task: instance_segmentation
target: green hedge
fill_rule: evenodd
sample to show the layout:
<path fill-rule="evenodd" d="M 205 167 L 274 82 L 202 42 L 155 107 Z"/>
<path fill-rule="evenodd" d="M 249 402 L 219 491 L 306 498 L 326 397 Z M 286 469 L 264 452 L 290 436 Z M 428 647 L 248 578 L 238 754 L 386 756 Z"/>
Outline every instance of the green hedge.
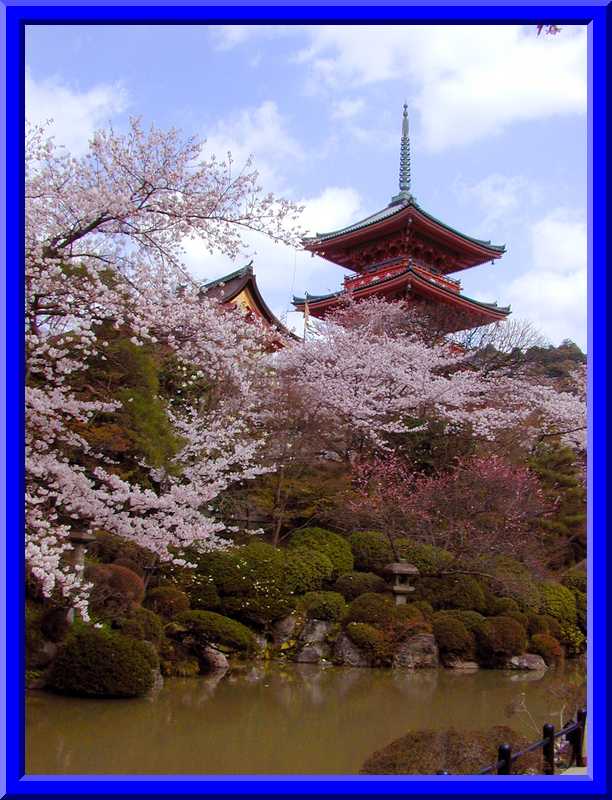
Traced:
<path fill-rule="evenodd" d="M 504 616 L 486 618 L 475 630 L 478 658 L 485 666 L 498 666 L 512 656 L 521 654 L 525 650 L 527 638 L 525 629 L 514 619 Z"/>
<path fill-rule="evenodd" d="M 48 679 L 49 686 L 59 692 L 73 695 L 99 697 L 130 697 L 141 696 L 152 688 L 154 681 L 153 669 L 158 668 L 157 660 L 152 650 L 146 643 L 104 630 L 83 627 L 70 635 L 60 650 L 51 667 Z"/>
<path fill-rule="evenodd" d="M 356 569 L 365 572 L 382 573 L 386 565 L 396 560 L 388 538 L 385 534 L 377 531 L 359 531 L 351 534 L 348 539 L 353 555 Z"/>
<path fill-rule="evenodd" d="M 347 622 L 360 622 L 375 625 L 384 625 L 390 623 L 394 618 L 394 611 L 395 607 L 392 601 L 387 597 L 380 594 L 371 593 L 367 593 L 358 597 L 350 603 L 347 613 L 345 618 Z"/>
<path fill-rule="evenodd" d="M 455 656 L 463 658 L 470 658 L 474 656 L 475 640 L 474 636 L 459 619 L 448 617 L 438 616 L 434 618 L 432 625 L 434 636 L 438 645 L 440 652 L 443 656 Z"/>
<path fill-rule="evenodd" d="M 336 592 L 328 592 L 320 591 L 318 592 L 309 592 L 305 594 L 301 601 L 301 605 L 308 618 L 335 622 L 340 620 L 346 611 L 346 603 L 342 595 Z"/>
<path fill-rule="evenodd" d="M 371 572 L 359 572 L 355 571 L 346 574 L 339 577 L 335 583 L 334 590 L 342 594 L 346 600 L 351 601 L 362 594 L 369 593 L 378 593 L 386 591 L 388 588 L 387 584 L 383 578 Z"/>
<path fill-rule="evenodd" d="M 326 582 L 330 581 L 335 569 L 329 556 L 319 550 L 308 548 L 304 546 L 296 546 L 287 550 L 285 567 L 287 580 L 291 583 L 293 591 L 298 594 L 319 590 Z"/>
<path fill-rule="evenodd" d="M 410 563 L 417 567 L 422 574 L 434 574 L 446 569 L 450 566 L 454 559 L 454 557 L 450 552 L 432 545 L 422 544 L 417 543 L 406 538 L 396 540 L 395 544 L 402 558 L 406 559 Z"/>
<path fill-rule="evenodd" d="M 561 625 L 565 625 L 575 626 L 577 622 L 577 616 L 576 599 L 574 594 L 569 588 L 558 583 L 549 582 L 541 584 L 540 589 L 542 597 L 542 612 L 556 619 Z"/>
<path fill-rule="evenodd" d="M 133 610 L 129 617 L 123 618 L 116 621 L 115 625 L 122 634 L 130 638 L 148 641 L 157 647 L 161 642 L 163 635 L 163 621 L 157 614 L 146 608 L 138 608 Z"/>
<path fill-rule="evenodd" d="M 161 586 L 150 590 L 145 599 L 145 606 L 155 613 L 167 619 L 171 619 L 177 615 L 189 609 L 190 605 L 188 596 L 184 592 L 173 586 Z"/>
<path fill-rule="evenodd" d="M 341 536 L 331 531 L 317 527 L 302 528 L 293 534 L 289 541 L 289 548 L 303 548 L 316 550 L 325 554 L 332 561 L 333 572 L 331 578 L 335 579 L 341 575 L 352 571 L 354 566 L 353 555 L 348 541 Z"/>

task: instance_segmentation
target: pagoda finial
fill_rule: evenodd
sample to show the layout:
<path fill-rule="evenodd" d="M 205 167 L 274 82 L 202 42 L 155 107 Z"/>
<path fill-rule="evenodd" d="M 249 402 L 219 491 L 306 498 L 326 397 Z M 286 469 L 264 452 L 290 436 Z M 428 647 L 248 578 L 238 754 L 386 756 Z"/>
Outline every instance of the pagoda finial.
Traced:
<path fill-rule="evenodd" d="M 401 202 L 409 201 L 412 197 L 410 189 L 411 187 L 411 174 L 410 151 L 409 129 L 408 106 L 406 101 L 403 106 L 402 133 L 400 149 L 399 194 L 393 197 L 391 201 L 392 205 Z"/>

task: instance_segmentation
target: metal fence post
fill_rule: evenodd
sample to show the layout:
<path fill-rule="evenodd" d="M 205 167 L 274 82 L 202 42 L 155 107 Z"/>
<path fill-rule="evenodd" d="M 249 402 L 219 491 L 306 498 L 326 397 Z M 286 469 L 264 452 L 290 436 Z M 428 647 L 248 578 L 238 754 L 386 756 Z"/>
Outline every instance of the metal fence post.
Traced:
<path fill-rule="evenodd" d="M 506 775 L 511 773 L 512 757 L 512 750 L 510 744 L 501 744 L 498 749 L 498 763 L 497 774 L 502 774 Z"/>
<path fill-rule="evenodd" d="M 544 774 L 551 775 L 555 773 L 555 756 L 554 752 L 555 732 L 555 727 L 551 724 L 545 724 L 543 727 L 543 739 L 546 740 L 543 746 L 543 770 Z"/>

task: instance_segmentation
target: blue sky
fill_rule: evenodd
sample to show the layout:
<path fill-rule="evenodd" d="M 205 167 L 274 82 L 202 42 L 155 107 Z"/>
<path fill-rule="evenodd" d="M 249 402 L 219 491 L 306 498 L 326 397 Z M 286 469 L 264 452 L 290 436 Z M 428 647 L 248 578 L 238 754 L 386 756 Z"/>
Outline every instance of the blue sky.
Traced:
<path fill-rule="evenodd" d="M 206 150 L 224 156 L 229 148 L 239 164 L 253 153 L 264 188 L 305 204 L 303 225 L 314 232 L 333 230 L 383 208 L 397 190 L 401 112 L 405 99 L 410 112 L 413 192 L 422 208 L 467 234 L 507 245 L 508 253 L 500 260 L 459 274 L 466 295 L 511 306 L 515 317 L 530 319 L 553 344 L 569 337 L 586 349 L 587 29 L 564 27 L 558 36 L 537 36 L 534 26 L 396 26 L 35 26 L 26 31 L 26 99 L 29 118 L 37 122 L 52 118 L 55 138 L 75 152 L 82 153 L 93 130 L 110 122 L 119 129 L 132 114 L 163 127 L 174 126 L 207 139 Z M 320 259 L 253 237 L 245 260 L 253 256 L 258 282 L 267 302 L 280 317 L 290 311 L 291 293 L 334 291 L 341 284 L 343 270 Z M 198 278 L 214 278 L 243 264 L 207 254 L 198 243 L 189 242 L 186 260 Z M 299 315 L 289 313 L 288 323 L 299 327 Z"/>

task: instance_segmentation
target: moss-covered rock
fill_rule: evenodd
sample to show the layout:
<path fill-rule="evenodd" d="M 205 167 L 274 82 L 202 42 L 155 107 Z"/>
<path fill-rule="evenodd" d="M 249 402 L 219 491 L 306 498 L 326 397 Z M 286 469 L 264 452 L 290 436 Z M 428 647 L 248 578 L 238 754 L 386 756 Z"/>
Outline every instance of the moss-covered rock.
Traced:
<path fill-rule="evenodd" d="M 339 592 L 346 600 L 351 601 L 362 594 L 369 593 L 378 593 L 386 591 L 388 588 L 387 584 L 383 578 L 371 572 L 362 572 L 354 571 L 341 576 L 336 581 L 334 587 L 335 591 Z"/>
<path fill-rule="evenodd" d="M 316 550 L 325 554 L 331 560 L 333 568 L 332 579 L 335 579 L 341 575 L 353 571 L 354 561 L 350 545 L 345 538 L 331 531 L 317 527 L 302 528 L 293 534 L 289 541 L 289 548 L 303 548 Z"/>
<path fill-rule="evenodd" d="M 302 599 L 300 604 L 304 612 L 309 619 L 315 619 L 335 622 L 340 620 L 346 611 L 346 603 L 342 595 L 336 592 L 308 592 Z"/>
<path fill-rule="evenodd" d="M 174 586 L 169 585 L 154 588 L 148 592 L 145 601 L 145 606 L 155 613 L 167 619 L 171 619 L 177 615 L 190 609 L 189 597 L 182 591 Z"/>
<path fill-rule="evenodd" d="M 64 643 L 52 665 L 48 679 L 49 686 L 59 692 L 79 696 L 106 697 L 130 697 L 141 696 L 150 690 L 154 683 L 154 671 L 159 664 L 151 648 L 144 642 L 134 640 L 117 633 L 80 626 Z"/>
<path fill-rule="evenodd" d="M 248 654 L 253 652 L 256 648 L 256 641 L 252 632 L 245 626 L 239 622 L 214 612 L 202 611 L 187 611 L 178 615 L 175 620 L 179 627 L 169 633 L 182 637 L 181 627 L 200 645 L 214 644 L 223 646 L 229 650 Z"/>
<path fill-rule="evenodd" d="M 360 770 L 360 774 L 377 775 L 387 775 L 436 774 L 443 770 L 451 774 L 474 774 L 487 765 L 496 761 L 499 743 L 509 743 L 514 751 L 527 747 L 530 743 L 527 738 L 504 726 L 497 726 L 487 731 L 459 731 L 452 729 L 442 731 L 424 730 L 411 732 L 389 744 L 369 757 Z M 512 773 L 539 772 L 541 756 L 537 754 L 529 754 L 515 763 Z"/>
<path fill-rule="evenodd" d="M 356 569 L 366 572 L 382 573 L 386 565 L 396 560 L 389 539 L 384 533 L 376 531 L 359 531 L 350 535 L 349 540 L 354 559 Z"/>

